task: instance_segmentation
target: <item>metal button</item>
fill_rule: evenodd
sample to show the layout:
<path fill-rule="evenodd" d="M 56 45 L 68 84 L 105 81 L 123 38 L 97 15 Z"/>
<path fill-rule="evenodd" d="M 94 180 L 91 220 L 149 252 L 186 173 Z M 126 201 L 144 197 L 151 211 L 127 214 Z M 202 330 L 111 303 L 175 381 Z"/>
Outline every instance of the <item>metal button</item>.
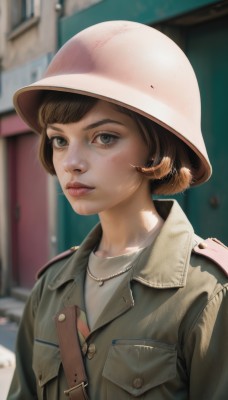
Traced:
<path fill-rule="evenodd" d="M 136 377 L 133 381 L 133 383 L 132 383 L 134 388 L 139 389 L 143 386 L 143 379 L 139 377 L 137 379 Z"/>
<path fill-rule="evenodd" d="M 87 355 L 88 359 L 92 359 L 94 356 L 96 352 L 96 349 L 95 344 L 91 344 L 88 346 Z"/>
<path fill-rule="evenodd" d="M 60 314 L 58 317 L 58 321 L 61 322 L 65 321 L 66 317 L 65 314 Z"/>
<path fill-rule="evenodd" d="M 208 247 L 206 243 L 204 242 L 200 242 L 202 243 L 199 243 L 198 247 L 201 249 L 204 249 Z"/>

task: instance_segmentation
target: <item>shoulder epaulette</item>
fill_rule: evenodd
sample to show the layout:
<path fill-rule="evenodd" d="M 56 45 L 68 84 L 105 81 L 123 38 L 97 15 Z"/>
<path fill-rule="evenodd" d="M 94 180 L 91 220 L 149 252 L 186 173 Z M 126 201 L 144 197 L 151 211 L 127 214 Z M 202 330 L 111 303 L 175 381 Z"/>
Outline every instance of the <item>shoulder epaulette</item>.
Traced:
<path fill-rule="evenodd" d="M 52 265 L 56 262 L 65 258 L 66 258 L 74 253 L 79 247 L 80 246 L 75 246 L 59 254 L 46 263 L 45 265 L 40 268 L 36 275 L 36 279 L 40 278 L 41 275 Z"/>
<path fill-rule="evenodd" d="M 193 252 L 197 254 L 203 255 L 211 260 L 215 263 L 225 272 L 226 276 L 228 276 L 228 247 L 226 246 L 216 238 L 209 238 L 200 242 L 193 248 Z"/>

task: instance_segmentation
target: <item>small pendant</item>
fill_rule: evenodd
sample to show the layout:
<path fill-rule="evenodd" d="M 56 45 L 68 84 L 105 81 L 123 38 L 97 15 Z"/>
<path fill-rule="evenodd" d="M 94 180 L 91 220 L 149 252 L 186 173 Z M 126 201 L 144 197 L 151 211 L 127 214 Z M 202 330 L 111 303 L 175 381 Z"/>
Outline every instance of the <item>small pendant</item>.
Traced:
<path fill-rule="evenodd" d="M 104 282 L 105 281 L 100 280 L 102 281 L 99 281 L 99 285 L 100 287 L 103 286 Z"/>

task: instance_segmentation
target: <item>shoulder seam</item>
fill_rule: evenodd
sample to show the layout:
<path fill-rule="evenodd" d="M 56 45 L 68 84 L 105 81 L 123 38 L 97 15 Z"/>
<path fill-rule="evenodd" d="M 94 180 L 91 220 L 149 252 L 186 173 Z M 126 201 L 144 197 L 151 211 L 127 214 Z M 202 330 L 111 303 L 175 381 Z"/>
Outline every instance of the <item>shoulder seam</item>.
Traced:
<path fill-rule="evenodd" d="M 228 247 L 218 240 L 219 239 L 213 238 L 209 238 L 205 240 L 203 240 L 196 245 L 193 249 L 193 253 L 204 256 L 214 262 L 217 266 L 221 268 L 224 273 L 228 276 Z"/>
<path fill-rule="evenodd" d="M 57 255 L 50 260 L 44 265 L 39 269 L 36 275 L 36 280 L 40 278 L 43 273 L 52 265 L 56 262 L 64 259 L 73 254 L 79 247 L 80 246 L 74 246 L 69 249 Z"/>

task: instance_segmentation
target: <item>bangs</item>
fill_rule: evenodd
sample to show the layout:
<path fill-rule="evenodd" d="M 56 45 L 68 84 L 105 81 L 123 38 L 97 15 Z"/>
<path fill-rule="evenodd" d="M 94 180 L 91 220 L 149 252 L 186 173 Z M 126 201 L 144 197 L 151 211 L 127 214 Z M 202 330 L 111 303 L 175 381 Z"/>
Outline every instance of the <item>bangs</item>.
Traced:
<path fill-rule="evenodd" d="M 48 173 L 55 176 L 55 171 L 52 160 L 53 152 L 46 133 L 47 127 L 50 124 L 60 123 L 65 124 L 76 122 L 82 119 L 94 106 L 98 100 L 92 97 L 67 92 L 49 91 L 45 93 L 45 94 L 41 105 L 38 114 L 39 123 L 42 129 L 39 152 L 39 155 L 41 162 Z"/>
<path fill-rule="evenodd" d="M 64 124 L 76 122 L 83 118 L 94 106 L 98 100 L 92 97 L 71 93 L 53 91 L 49 91 L 45 96 L 39 111 L 39 123 L 43 130 L 46 128 L 48 124 L 60 123 Z"/>

